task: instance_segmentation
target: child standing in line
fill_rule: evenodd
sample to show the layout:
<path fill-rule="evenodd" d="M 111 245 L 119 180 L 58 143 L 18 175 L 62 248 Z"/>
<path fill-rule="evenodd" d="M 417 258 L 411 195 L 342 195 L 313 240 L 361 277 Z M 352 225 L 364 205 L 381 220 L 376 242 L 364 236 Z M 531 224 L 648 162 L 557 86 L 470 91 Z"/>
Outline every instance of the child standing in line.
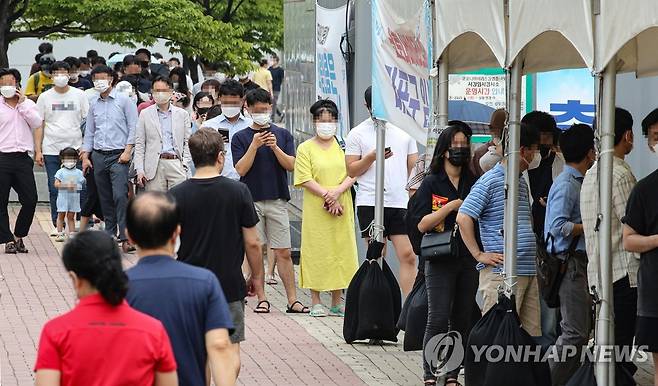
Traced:
<path fill-rule="evenodd" d="M 75 221 L 77 213 L 81 212 L 80 201 L 80 192 L 85 181 L 84 175 L 81 170 L 75 167 L 79 158 L 78 151 L 68 146 L 60 152 L 60 159 L 62 166 L 55 175 L 55 186 L 58 190 L 57 205 L 58 216 L 57 219 L 57 230 L 58 234 L 55 240 L 62 243 L 75 229 Z M 65 218 L 67 222 L 67 233 L 64 232 L 64 222 Z"/>

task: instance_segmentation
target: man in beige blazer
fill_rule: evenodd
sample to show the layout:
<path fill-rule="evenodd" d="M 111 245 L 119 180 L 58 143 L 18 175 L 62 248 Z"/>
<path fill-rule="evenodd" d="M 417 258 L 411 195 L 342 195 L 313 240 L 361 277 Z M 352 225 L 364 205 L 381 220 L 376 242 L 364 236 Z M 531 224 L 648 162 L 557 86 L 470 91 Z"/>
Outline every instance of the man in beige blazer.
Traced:
<path fill-rule="evenodd" d="M 135 138 L 134 166 L 137 173 L 137 184 L 148 190 L 167 191 L 188 178 L 191 159 L 188 142 L 191 126 L 189 114 L 183 109 L 177 107 L 170 103 L 173 91 L 173 84 L 167 77 L 157 77 L 152 83 L 152 95 L 156 104 L 144 109 L 139 117 Z"/>

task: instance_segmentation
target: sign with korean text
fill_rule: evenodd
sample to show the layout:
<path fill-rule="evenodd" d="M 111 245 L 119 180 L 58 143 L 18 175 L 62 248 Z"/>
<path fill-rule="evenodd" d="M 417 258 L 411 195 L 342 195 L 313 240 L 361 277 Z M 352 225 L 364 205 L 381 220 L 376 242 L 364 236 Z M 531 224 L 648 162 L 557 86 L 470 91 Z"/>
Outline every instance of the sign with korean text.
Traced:
<path fill-rule="evenodd" d="M 428 0 L 409 0 L 404 2 L 393 0 L 372 0 L 373 43 L 372 48 L 372 112 L 374 117 L 387 121 L 405 131 L 421 144 L 426 144 L 427 134 L 431 119 L 432 88 L 429 79 L 432 58 L 431 27 L 431 14 Z"/>
<path fill-rule="evenodd" d="M 350 129 L 349 120 L 349 112 L 346 63 L 340 49 L 341 37 L 345 29 L 345 18 L 346 6 L 334 9 L 326 9 L 316 4 L 316 94 L 318 99 L 330 99 L 336 103 L 339 113 L 339 127 L 337 135 L 342 138 L 346 136 Z"/>

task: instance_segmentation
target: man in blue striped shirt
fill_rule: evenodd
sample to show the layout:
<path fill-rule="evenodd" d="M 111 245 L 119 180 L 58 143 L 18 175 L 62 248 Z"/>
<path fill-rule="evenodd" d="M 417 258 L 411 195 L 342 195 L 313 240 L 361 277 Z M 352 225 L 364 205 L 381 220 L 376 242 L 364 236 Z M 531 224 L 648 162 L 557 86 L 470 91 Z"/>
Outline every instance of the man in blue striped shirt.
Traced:
<path fill-rule="evenodd" d="M 580 365 L 580 353 L 563 358 L 565 347 L 582 349 L 588 342 L 591 325 L 590 321 L 591 299 L 588 288 L 587 271 L 588 262 L 580 208 L 580 195 L 584 175 L 593 164 L 596 158 L 594 148 L 594 133 L 591 127 L 583 124 L 575 124 L 560 136 L 560 146 L 566 162 L 563 172 L 555 179 L 548 196 L 544 231 L 547 242 L 548 252 L 567 262 L 566 275 L 559 288 L 561 323 L 561 334 L 556 341 L 555 348 L 560 355 L 560 361 L 549 360 L 553 385 L 561 385 L 567 383 Z"/>
<path fill-rule="evenodd" d="M 508 160 L 504 160 L 482 176 L 475 184 L 461 206 L 457 219 L 463 241 L 478 262 L 479 278 L 479 288 L 484 298 L 483 314 L 497 303 L 499 286 L 502 289 L 504 268 L 504 239 L 503 235 L 505 196 L 505 164 Z M 519 175 L 519 185 L 517 264 L 516 305 L 523 326 L 531 336 L 541 336 L 539 295 L 537 286 L 535 261 L 536 251 L 536 239 L 533 232 L 529 198 L 529 190 L 524 178 Z M 538 147 L 539 135 L 538 130 L 522 123 L 520 130 L 520 172 L 536 168 L 541 160 Z M 479 222 L 479 229 L 484 250 L 481 250 L 476 238 L 474 229 L 476 221 Z"/>

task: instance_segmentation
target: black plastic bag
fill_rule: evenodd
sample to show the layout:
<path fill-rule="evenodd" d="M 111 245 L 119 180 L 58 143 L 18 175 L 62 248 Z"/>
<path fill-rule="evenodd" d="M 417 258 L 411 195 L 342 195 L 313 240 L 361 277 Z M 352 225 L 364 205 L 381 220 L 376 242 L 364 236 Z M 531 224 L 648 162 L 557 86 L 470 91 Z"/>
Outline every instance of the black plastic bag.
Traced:
<path fill-rule="evenodd" d="M 488 364 L 486 371 L 484 386 L 500 386 L 500 380 L 505 380 L 505 385 L 518 386 L 551 386 L 551 377 L 548 363 L 541 361 L 541 354 L 537 348 L 536 342 L 521 326 L 520 320 L 514 305 L 514 299 L 511 299 L 511 306 L 504 314 L 497 334 L 493 342 L 493 346 L 502 348 L 503 359 Z M 508 350 L 510 350 L 510 357 L 507 361 Z M 495 357 L 500 354 L 491 352 Z"/>
<path fill-rule="evenodd" d="M 397 326 L 401 330 L 405 331 L 403 346 L 404 351 L 413 351 L 422 350 L 425 331 L 427 322 L 428 310 L 428 301 L 424 273 L 419 271 L 417 274 L 413 288 L 407 297 L 403 306 Z"/>
<path fill-rule="evenodd" d="M 589 360 L 585 360 L 581 366 L 568 381 L 565 386 L 597 386 L 597 383 L 595 375 L 595 366 L 593 362 Z M 615 363 L 615 386 L 635 386 L 636 383 L 629 369 L 621 363 Z"/>
<path fill-rule="evenodd" d="M 385 260 L 380 267 L 377 260 L 381 255 L 384 245 L 383 243 L 373 242 L 368 246 L 367 259 L 361 266 L 351 281 L 346 294 L 345 317 L 344 321 L 343 334 L 346 342 L 351 343 L 357 340 L 374 339 L 397 342 L 397 335 L 399 331 L 396 326 L 401 310 L 401 296 L 399 286 L 396 279 Z"/>
<path fill-rule="evenodd" d="M 473 347 L 479 348 L 492 345 L 498 333 L 499 328 L 507 311 L 511 310 L 512 304 L 510 299 L 503 295 L 501 295 L 497 304 L 492 307 L 472 328 L 469 336 L 464 360 L 465 380 L 465 384 L 472 386 L 480 386 L 484 385 L 486 372 L 488 364 L 484 356 L 480 356 L 479 361 L 475 362 L 475 354 Z"/>

